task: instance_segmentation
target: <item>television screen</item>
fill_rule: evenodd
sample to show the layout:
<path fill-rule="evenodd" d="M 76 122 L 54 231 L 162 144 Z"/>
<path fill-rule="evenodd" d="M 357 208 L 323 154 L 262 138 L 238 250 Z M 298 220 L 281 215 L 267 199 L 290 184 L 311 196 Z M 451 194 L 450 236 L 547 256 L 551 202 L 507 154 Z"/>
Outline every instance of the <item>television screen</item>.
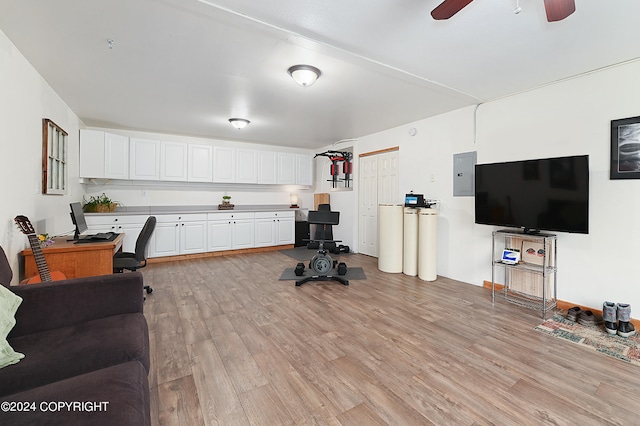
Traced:
<path fill-rule="evenodd" d="M 541 230 L 588 234 L 589 216 L 589 159 L 588 155 L 486 164 L 475 165 L 475 222 L 479 224 L 524 228 L 524 232 L 536 232 Z"/>

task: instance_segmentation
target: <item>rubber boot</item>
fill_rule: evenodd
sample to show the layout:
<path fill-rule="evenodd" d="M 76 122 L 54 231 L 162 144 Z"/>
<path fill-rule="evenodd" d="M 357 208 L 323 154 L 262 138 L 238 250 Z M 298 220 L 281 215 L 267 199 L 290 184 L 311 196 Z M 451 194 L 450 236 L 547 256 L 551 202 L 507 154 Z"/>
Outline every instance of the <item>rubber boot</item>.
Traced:
<path fill-rule="evenodd" d="M 634 325 L 630 322 L 631 316 L 631 309 L 629 304 L 623 304 L 619 303 L 617 306 L 617 313 L 618 325 L 617 334 L 622 337 L 629 337 L 634 335 L 636 331 Z"/>
<path fill-rule="evenodd" d="M 609 334 L 616 335 L 618 327 L 617 326 L 617 307 L 615 303 L 605 301 L 603 305 L 603 318 L 606 332 Z"/>

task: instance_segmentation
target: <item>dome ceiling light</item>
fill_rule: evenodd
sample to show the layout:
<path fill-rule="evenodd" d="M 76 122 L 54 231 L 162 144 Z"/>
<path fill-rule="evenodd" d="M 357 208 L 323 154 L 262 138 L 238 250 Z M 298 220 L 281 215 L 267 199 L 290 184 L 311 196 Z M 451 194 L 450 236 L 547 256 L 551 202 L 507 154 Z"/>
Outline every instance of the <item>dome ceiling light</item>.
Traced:
<path fill-rule="evenodd" d="M 310 86 L 321 76 L 322 72 L 318 68 L 308 65 L 294 65 L 287 70 L 288 74 L 292 77 L 295 82 L 304 87 Z"/>
<path fill-rule="evenodd" d="M 241 118 L 231 118 L 228 120 L 231 124 L 231 125 L 237 129 L 242 129 L 246 127 L 250 122 L 249 120 Z"/>

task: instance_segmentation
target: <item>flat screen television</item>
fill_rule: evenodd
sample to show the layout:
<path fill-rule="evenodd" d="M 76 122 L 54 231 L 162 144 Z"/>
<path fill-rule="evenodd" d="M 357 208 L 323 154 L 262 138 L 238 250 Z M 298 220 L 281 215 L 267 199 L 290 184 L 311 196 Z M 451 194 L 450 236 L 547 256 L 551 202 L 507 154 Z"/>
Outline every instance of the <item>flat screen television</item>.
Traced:
<path fill-rule="evenodd" d="M 75 203 L 70 203 L 70 207 L 71 211 L 70 213 L 72 221 L 75 226 L 74 240 L 78 240 L 80 235 L 88 230 L 88 228 L 81 203 L 77 202 Z"/>
<path fill-rule="evenodd" d="M 476 164 L 475 169 L 475 223 L 491 225 L 521 228 L 528 233 L 535 233 L 541 230 L 588 234 L 589 216 L 589 155 L 563 157 L 485 164 Z"/>

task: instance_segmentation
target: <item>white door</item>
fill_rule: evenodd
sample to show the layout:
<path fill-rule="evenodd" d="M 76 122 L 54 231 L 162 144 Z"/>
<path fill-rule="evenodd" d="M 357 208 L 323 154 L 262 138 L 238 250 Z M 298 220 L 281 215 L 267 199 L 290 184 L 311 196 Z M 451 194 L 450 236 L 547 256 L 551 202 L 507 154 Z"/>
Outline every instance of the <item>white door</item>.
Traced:
<path fill-rule="evenodd" d="M 156 140 L 139 139 L 135 138 L 130 138 L 129 147 L 130 145 L 130 155 L 129 160 L 130 164 L 129 179 L 134 180 L 158 180 L 160 175 L 160 142 Z"/>
<path fill-rule="evenodd" d="M 240 183 L 257 183 L 258 170 L 257 163 L 257 151 L 252 149 L 237 149 L 236 154 L 236 178 L 235 182 Z"/>
<path fill-rule="evenodd" d="M 276 220 L 277 228 L 276 245 L 292 244 L 295 242 L 295 221 L 293 217 L 282 217 Z"/>
<path fill-rule="evenodd" d="M 232 225 L 231 220 L 216 220 L 212 221 L 208 221 L 208 251 L 217 251 L 230 250 L 232 246 Z"/>
<path fill-rule="evenodd" d="M 150 257 L 157 257 L 178 255 L 180 247 L 179 245 L 180 241 L 179 237 L 180 233 L 179 224 L 176 222 L 169 222 L 167 223 L 157 223 L 150 242 Z"/>
<path fill-rule="evenodd" d="M 211 146 L 203 145 L 188 144 L 188 181 L 195 182 L 211 182 L 213 177 L 213 162 L 212 157 L 213 151 Z"/>
<path fill-rule="evenodd" d="M 233 219 L 232 222 L 232 249 L 246 248 L 250 248 L 254 246 L 254 227 L 255 219 Z"/>
<path fill-rule="evenodd" d="M 230 183 L 235 182 L 235 158 L 236 152 L 235 148 L 227 147 L 221 147 L 217 146 L 213 148 L 213 182 Z"/>
<path fill-rule="evenodd" d="M 277 152 L 271 151 L 258 151 L 258 184 L 277 184 L 277 162 L 278 156 Z"/>
<path fill-rule="evenodd" d="M 178 142 L 168 142 L 162 141 L 161 147 L 160 180 L 167 181 L 187 181 L 187 144 Z"/>
<path fill-rule="evenodd" d="M 271 217 L 267 218 L 255 218 L 255 241 L 254 243 L 256 247 L 271 246 L 275 245 L 276 223 L 275 217 Z"/>
<path fill-rule="evenodd" d="M 105 133 L 105 137 L 104 141 L 105 145 L 105 166 L 104 170 L 105 178 L 118 179 L 129 179 L 129 137 Z"/>
<path fill-rule="evenodd" d="M 180 225 L 180 253 L 183 254 L 200 253 L 205 252 L 207 246 L 206 242 L 207 232 L 207 221 L 191 221 L 189 222 L 182 222 Z"/>
<path fill-rule="evenodd" d="M 400 202 L 399 191 L 399 157 L 398 150 L 380 154 L 360 157 L 359 164 L 360 179 L 359 184 L 359 253 L 377 257 L 378 253 L 377 240 L 378 218 L 378 204 L 383 203 L 395 204 Z"/>

